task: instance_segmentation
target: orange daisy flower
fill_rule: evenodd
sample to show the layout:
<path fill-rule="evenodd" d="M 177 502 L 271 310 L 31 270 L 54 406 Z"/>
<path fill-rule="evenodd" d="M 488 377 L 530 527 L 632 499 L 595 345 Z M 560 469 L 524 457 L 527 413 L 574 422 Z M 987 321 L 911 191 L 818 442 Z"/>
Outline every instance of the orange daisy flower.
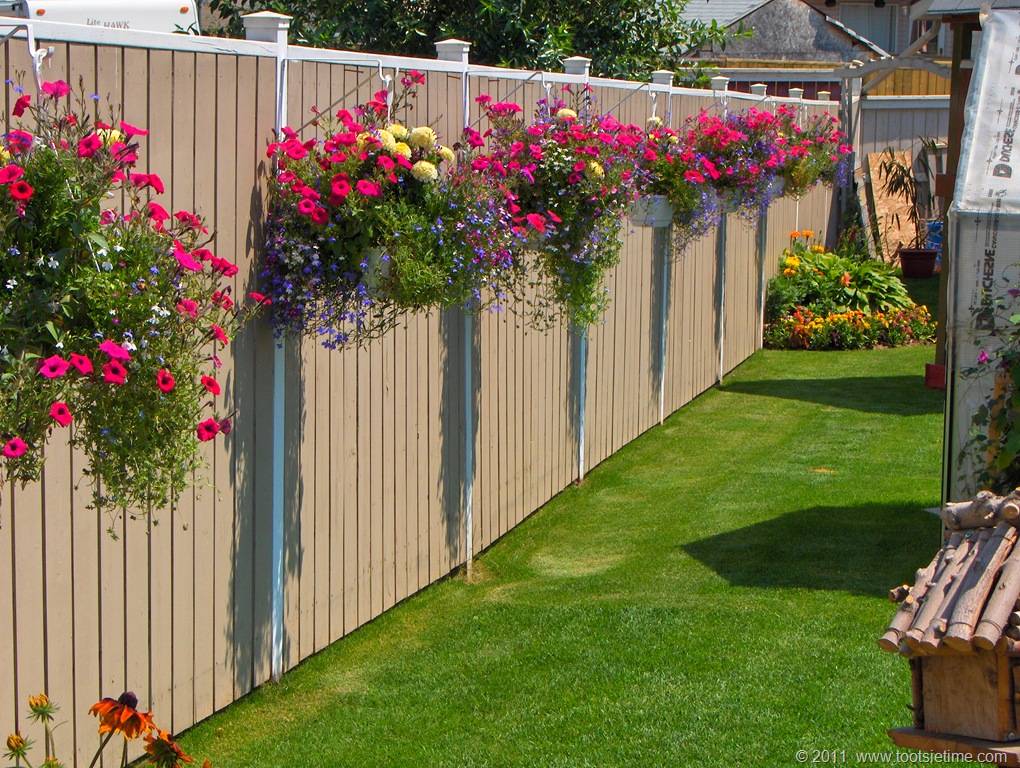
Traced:
<path fill-rule="evenodd" d="M 149 762 L 161 768 L 178 768 L 183 764 L 193 763 L 193 758 L 186 754 L 167 731 L 158 728 L 155 732 L 151 732 L 145 736 L 146 747 L 144 752 L 150 757 Z"/>
<path fill-rule="evenodd" d="M 127 739 L 134 739 L 140 735 L 150 733 L 155 727 L 151 712 L 142 712 L 137 709 L 138 703 L 137 696 L 131 692 L 125 692 L 117 699 L 105 697 L 90 708 L 89 713 L 98 717 L 100 722 L 99 731 L 101 735 L 109 733 L 115 734 L 120 733 Z"/>

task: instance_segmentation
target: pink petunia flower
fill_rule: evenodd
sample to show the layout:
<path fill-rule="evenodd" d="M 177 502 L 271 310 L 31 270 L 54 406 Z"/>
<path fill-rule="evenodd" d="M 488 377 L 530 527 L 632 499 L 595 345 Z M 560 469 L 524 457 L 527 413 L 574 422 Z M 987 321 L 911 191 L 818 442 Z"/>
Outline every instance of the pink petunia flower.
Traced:
<path fill-rule="evenodd" d="M 31 102 L 31 96 L 28 94 L 22 94 L 16 101 L 11 114 L 16 117 L 20 117 L 23 116 L 25 111 Z"/>
<path fill-rule="evenodd" d="M 72 423 L 73 416 L 68 406 L 65 402 L 58 401 L 52 403 L 49 410 L 49 414 L 53 420 L 62 427 L 66 427 Z"/>
<path fill-rule="evenodd" d="M 379 197 L 382 193 L 382 189 L 379 184 L 365 179 L 362 179 L 357 182 L 355 189 L 361 194 L 367 197 Z"/>
<path fill-rule="evenodd" d="M 977 357 L 977 362 L 982 365 L 986 364 L 991 360 L 990 356 L 987 351 L 981 349 Z"/>
<path fill-rule="evenodd" d="M 543 234 L 546 232 L 546 220 L 541 214 L 533 213 L 529 213 L 525 217 L 529 225 L 535 230 Z"/>
<path fill-rule="evenodd" d="M 34 188 L 24 180 L 18 180 L 9 186 L 8 190 L 11 198 L 15 200 L 24 202 L 30 200 L 34 193 Z"/>
<path fill-rule="evenodd" d="M 223 344 L 228 344 L 230 340 L 223 328 L 216 324 L 211 324 L 210 330 L 214 338 Z"/>
<path fill-rule="evenodd" d="M 19 437 L 16 436 L 9 439 L 3 446 L 3 454 L 6 458 L 13 459 L 18 458 L 25 454 L 28 448 L 27 444 Z"/>
<path fill-rule="evenodd" d="M 40 363 L 39 374 L 48 379 L 54 379 L 59 378 L 65 375 L 70 367 L 70 363 L 58 355 L 53 355 Z"/>
<path fill-rule="evenodd" d="M 213 418 L 209 418 L 199 423 L 196 428 L 196 432 L 198 440 L 203 442 L 207 442 L 215 438 L 216 434 L 220 431 L 220 423 Z"/>
<path fill-rule="evenodd" d="M 44 94 L 54 99 L 58 99 L 67 96 L 70 92 L 70 86 L 64 80 L 56 80 L 58 81 L 43 82 L 41 88 Z"/>
<path fill-rule="evenodd" d="M 176 303 L 176 308 L 179 313 L 192 319 L 197 319 L 198 311 L 198 302 L 188 298 L 183 298 Z"/>
<path fill-rule="evenodd" d="M 94 370 L 92 362 L 88 356 L 75 353 L 71 353 L 69 357 L 69 362 L 70 366 L 77 370 L 80 375 L 86 376 L 91 374 Z"/>
<path fill-rule="evenodd" d="M 201 378 L 201 384 L 210 394 L 217 396 L 221 394 L 221 386 L 215 378 L 204 374 Z"/>
<path fill-rule="evenodd" d="M 126 383 L 127 377 L 127 370 L 121 363 L 116 360 L 111 360 L 102 366 L 104 382 L 115 385 L 120 386 Z"/>
<path fill-rule="evenodd" d="M 91 158 L 102 148 L 103 144 L 102 140 L 94 131 L 81 138 L 78 143 L 77 150 L 77 156 L 83 158 Z"/>
<path fill-rule="evenodd" d="M 181 248 L 175 248 L 174 255 L 175 258 L 182 269 L 193 272 L 200 272 L 203 268 L 202 263 L 194 258 L 194 256 Z"/>
<path fill-rule="evenodd" d="M 98 350 L 107 355 L 111 360 L 127 362 L 131 360 L 131 354 L 126 348 L 110 339 L 106 339 L 98 346 Z"/>
<path fill-rule="evenodd" d="M 148 130 L 135 126 L 125 121 L 121 121 L 119 123 L 121 131 L 126 137 L 131 138 L 137 136 L 148 136 Z"/>
<path fill-rule="evenodd" d="M 167 394 L 173 391 L 175 387 L 175 379 L 171 372 L 166 368 L 162 368 L 157 372 L 156 379 L 156 384 L 158 389 L 165 394 Z"/>
<path fill-rule="evenodd" d="M 0 185 L 4 185 L 12 183 L 20 179 L 24 174 L 23 168 L 19 166 L 11 164 L 0 169 Z"/>

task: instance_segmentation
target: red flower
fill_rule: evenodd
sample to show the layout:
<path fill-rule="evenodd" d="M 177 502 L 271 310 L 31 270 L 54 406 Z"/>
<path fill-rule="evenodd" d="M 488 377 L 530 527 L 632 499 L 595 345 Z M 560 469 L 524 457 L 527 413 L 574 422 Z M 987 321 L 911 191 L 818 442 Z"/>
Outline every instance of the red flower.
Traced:
<path fill-rule="evenodd" d="M 90 158 L 94 156 L 98 150 L 102 148 L 102 139 L 94 132 L 81 138 L 78 143 L 77 150 L 78 157 L 86 158 Z"/>
<path fill-rule="evenodd" d="M 165 191 L 165 187 L 160 177 L 156 174 L 132 173 L 129 178 L 131 183 L 138 189 L 143 189 L 150 186 L 157 194 L 163 194 Z"/>
<path fill-rule="evenodd" d="M 125 121 L 120 121 L 120 128 L 122 133 L 129 138 L 137 136 L 146 136 L 149 134 L 147 130 L 135 126 Z"/>
<path fill-rule="evenodd" d="M 184 250 L 178 246 L 173 253 L 180 267 L 185 270 L 193 272 L 199 272 L 203 269 L 201 262 L 195 259 L 191 254 Z"/>
<path fill-rule="evenodd" d="M 192 319 L 197 319 L 198 304 L 193 299 L 183 298 L 177 303 L 176 308 L 180 314 L 190 317 Z"/>
<path fill-rule="evenodd" d="M 165 394 L 170 393 L 175 387 L 175 379 L 172 374 L 168 369 L 163 368 L 159 370 L 156 377 L 156 381 L 158 389 Z"/>
<path fill-rule="evenodd" d="M 29 94 L 24 94 L 18 98 L 12 110 L 12 115 L 16 117 L 22 117 L 32 98 Z"/>
<path fill-rule="evenodd" d="M 214 337 L 223 344 L 228 344 L 230 340 L 224 330 L 218 324 L 212 324 L 210 329 Z"/>
<path fill-rule="evenodd" d="M 360 179 L 356 185 L 356 190 L 361 194 L 367 197 L 379 197 L 382 193 L 382 189 L 379 184 L 365 179 Z"/>
<path fill-rule="evenodd" d="M 540 233 L 545 233 L 546 229 L 546 223 L 545 219 L 541 214 L 533 213 L 526 214 L 526 220 L 531 227 Z"/>
<path fill-rule="evenodd" d="M 217 396 L 221 394 L 221 389 L 220 385 L 216 379 L 207 375 L 203 375 L 201 378 L 201 384 L 210 394 Z"/>
<path fill-rule="evenodd" d="M 34 193 L 34 188 L 22 179 L 13 183 L 9 188 L 10 197 L 16 200 L 23 201 L 30 200 Z"/>
<path fill-rule="evenodd" d="M 127 371 L 122 364 L 116 360 L 112 360 L 103 365 L 103 380 L 107 383 L 119 386 L 125 384 L 127 379 Z"/>
<path fill-rule="evenodd" d="M 98 347 L 99 351 L 104 353 L 112 360 L 125 361 L 129 361 L 131 358 L 130 352 L 121 345 L 109 339 L 105 339 Z"/>
<path fill-rule="evenodd" d="M 65 402 L 58 401 L 51 404 L 49 414 L 53 420 L 63 427 L 67 427 L 72 422 L 73 418 L 71 411 Z"/>
<path fill-rule="evenodd" d="M 70 92 L 70 86 L 65 81 L 59 80 L 58 81 L 44 82 L 41 87 L 44 94 L 55 99 L 61 98 L 67 96 Z"/>
<path fill-rule="evenodd" d="M 205 442 L 212 440 L 220 430 L 220 424 L 213 418 L 208 419 L 199 423 L 196 428 L 196 432 L 198 440 Z"/>
<path fill-rule="evenodd" d="M 22 167 L 11 164 L 0 169 L 0 185 L 8 184 L 16 181 L 24 175 L 24 171 Z"/>
<path fill-rule="evenodd" d="M 249 298 L 251 299 L 260 305 L 264 305 L 268 306 L 272 303 L 271 299 L 263 294 L 258 292 L 253 291 L 249 293 Z"/>
<path fill-rule="evenodd" d="M 86 356 L 75 353 L 71 353 L 69 357 L 69 365 L 74 368 L 82 375 L 89 375 L 94 371 L 92 361 Z"/>
<path fill-rule="evenodd" d="M 62 358 L 58 355 L 53 355 L 42 362 L 39 369 L 39 373 L 45 378 L 50 379 L 55 379 L 64 376 L 70 367 L 70 363 Z"/>
<path fill-rule="evenodd" d="M 16 436 L 8 440 L 3 447 L 3 455 L 7 458 L 11 459 L 18 458 L 23 455 L 27 451 L 28 447 L 24 440 Z"/>
<path fill-rule="evenodd" d="M 157 229 L 162 229 L 164 222 L 168 220 L 170 216 L 168 212 L 162 206 L 155 202 L 149 202 L 147 207 L 150 219 L 157 225 Z"/>

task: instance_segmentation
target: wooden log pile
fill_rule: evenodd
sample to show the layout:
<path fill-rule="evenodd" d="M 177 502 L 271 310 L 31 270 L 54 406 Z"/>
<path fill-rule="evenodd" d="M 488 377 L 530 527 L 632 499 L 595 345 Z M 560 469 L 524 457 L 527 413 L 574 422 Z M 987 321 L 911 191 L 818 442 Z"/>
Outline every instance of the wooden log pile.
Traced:
<path fill-rule="evenodd" d="M 1005 637 L 1007 642 L 1020 640 L 1020 547 L 1015 546 L 1020 532 L 1020 491 L 1020 487 L 1003 498 L 983 490 L 971 501 L 946 504 L 940 513 L 948 535 L 944 545 L 927 567 L 917 570 L 913 585 L 904 584 L 891 588 L 888 598 L 900 606 L 879 641 L 880 648 L 913 657 L 951 651 L 991 650 Z"/>

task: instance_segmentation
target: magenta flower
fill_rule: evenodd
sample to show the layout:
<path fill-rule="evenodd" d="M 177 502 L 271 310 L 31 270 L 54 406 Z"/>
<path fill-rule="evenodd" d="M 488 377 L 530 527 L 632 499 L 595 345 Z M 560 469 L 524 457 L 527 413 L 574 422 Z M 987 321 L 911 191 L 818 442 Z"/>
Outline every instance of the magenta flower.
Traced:
<path fill-rule="evenodd" d="M 66 96 L 70 93 L 70 86 L 64 80 L 56 80 L 58 81 L 44 82 L 41 86 L 43 93 L 51 98 L 56 99 L 62 98 Z"/>
<path fill-rule="evenodd" d="M 382 193 L 382 189 L 379 184 L 365 179 L 360 179 L 356 185 L 356 190 L 361 194 L 367 197 L 379 197 Z"/>
<path fill-rule="evenodd" d="M 94 156 L 98 150 L 102 148 L 102 140 L 97 134 L 93 132 L 81 138 L 78 143 L 77 152 L 78 157 L 85 158 L 90 158 Z"/>
<path fill-rule="evenodd" d="M 201 383 L 204 389 L 212 395 L 217 396 L 221 394 L 221 386 L 215 378 L 204 374 L 201 378 Z"/>
<path fill-rule="evenodd" d="M 51 404 L 49 411 L 51 418 L 61 426 L 66 427 L 71 424 L 73 417 L 68 405 L 64 402 L 58 401 Z"/>
<path fill-rule="evenodd" d="M 99 351 L 107 355 L 111 360 L 120 361 L 128 361 L 132 358 L 130 352 L 121 345 L 110 339 L 105 339 L 98 347 Z"/>
<path fill-rule="evenodd" d="M 120 128 L 122 133 L 129 138 L 137 136 L 147 136 L 149 131 L 135 126 L 125 121 L 120 121 Z"/>
<path fill-rule="evenodd" d="M 75 353 L 71 353 L 69 357 L 70 366 L 74 368 L 82 375 L 90 375 L 94 370 L 92 362 L 87 356 Z"/>
<path fill-rule="evenodd" d="M 156 377 L 156 381 L 158 389 L 165 394 L 172 392 L 175 387 L 175 379 L 171 372 L 167 369 L 164 368 L 159 370 Z"/>
<path fill-rule="evenodd" d="M 210 328 L 213 337 L 223 344 L 228 344 L 230 340 L 223 328 L 216 324 L 212 324 Z"/>
<path fill-rule="evenodd" d="M 125 367 L 116 360 L 112 360 L 103 365 L 103 380 L 107 383 L 120 386 L 126 383 L 127 377 L 127 371 Z"/>
<path fill-rule="evenodd" d="M 220 424 L 213 417 L 199 423 L 196 428 L 196 432 L 198 440 L 203 442 L 207 442 L 215 438 L 216 434 L 220 431 Z"/>
<path fill-rule="evenodd" d="M 3 447 L 3 454 L 6 458 L 13 459 L 18 458 L 25 454 L 28 448 L 27 444 L 19 437 L 15 436 L 8 440 Z"/>
<path fill-rule="evenodd" d="M 184 250 L 179 248 L 174 251 L 175 258 L 182 269 L 193 272 L 199 272 L 203 269 L 201 262 L 195 259 L 191 254 Z"/>
<path fill-rule="evenodd" d="M 54 379 L 59 378 L 65 375 L 70 367 L 70 363 L 62 358 L 58 355 L 53 355 L 42 362 L 39 369 L 39 374 L 48 379 Z"/>
<path fill-rule="evenodd" d="M 183 298 L 176 304 L 176 308 L 179 313 L 192 319 L 197 319 L 198 313 L 198 303 L 191 299 Z"/>
<path fill-rule="evenodd" d="M 977 362 L 983 365 L 988 363 L 991 359 L 989 354 L 984 350 L 980 350 L 980 351 L 977 357 Z"/>

